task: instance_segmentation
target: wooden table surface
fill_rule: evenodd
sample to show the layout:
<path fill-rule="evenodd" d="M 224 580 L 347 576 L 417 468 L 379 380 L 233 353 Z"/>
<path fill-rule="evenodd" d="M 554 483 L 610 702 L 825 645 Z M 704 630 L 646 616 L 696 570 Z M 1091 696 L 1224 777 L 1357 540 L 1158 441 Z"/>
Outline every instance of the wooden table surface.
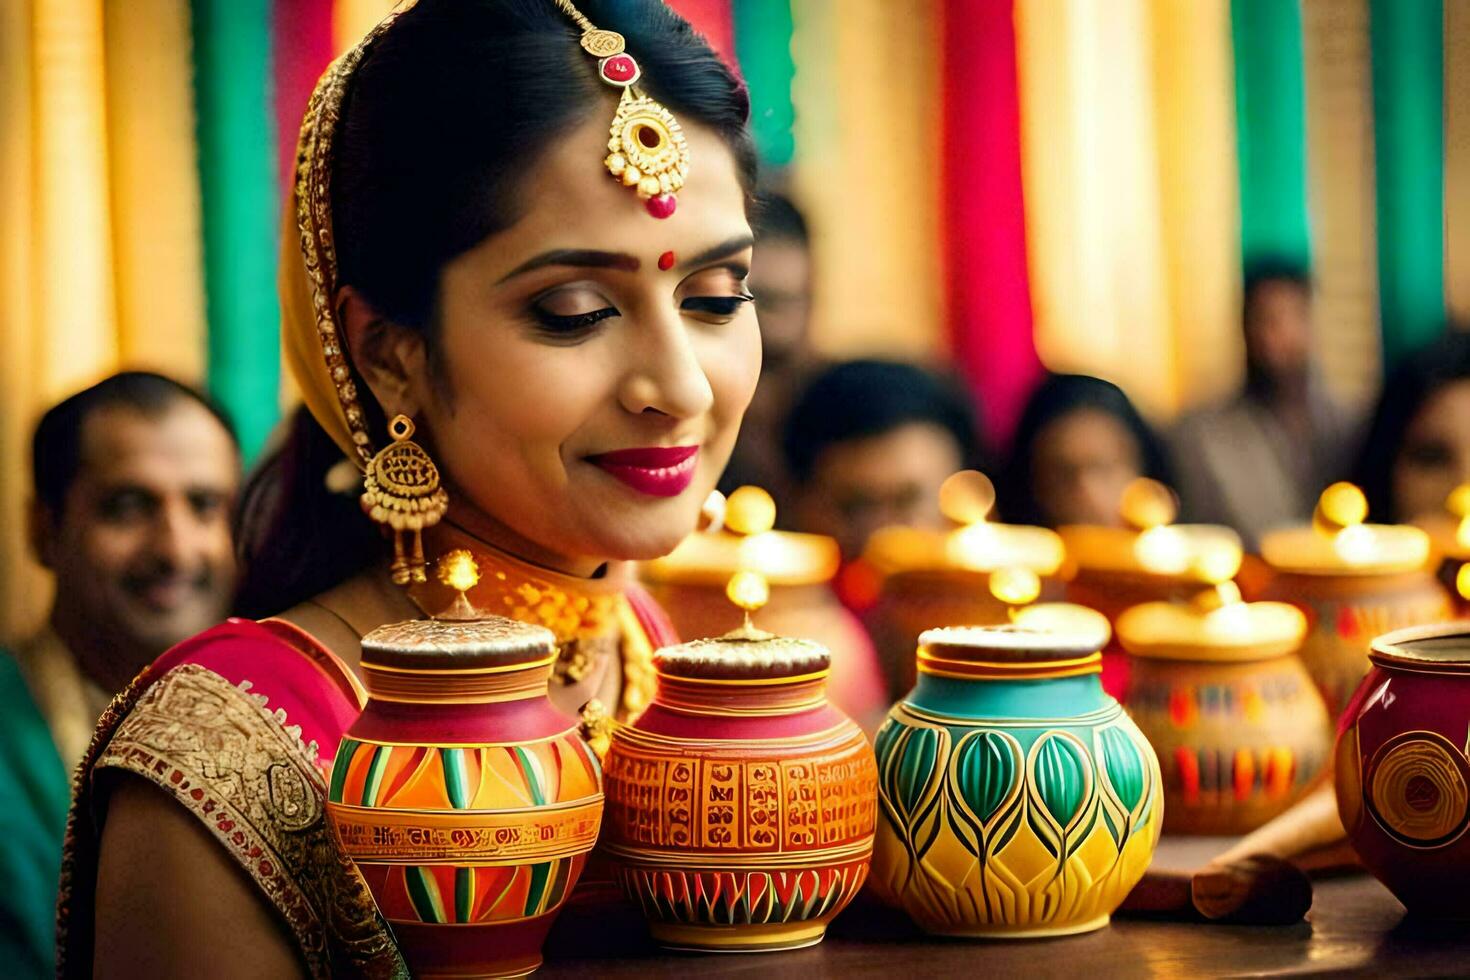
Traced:
<path fill-rule="evenodd" d="M 1109 928 L 1086 935 L 1054 940 L 993 942 L 934 939 L 919 932 L 902 913 L 885 908 L 863 895 L 833 923 L 821 945 L 801 950 L 759 954 L 682 954 L 663 951 L 650 944 L 638 913 L 629 904 L 570 906 L 562 913 L 547 943 L 546 964 L 536 977 L 749 977 L 753 978 L 962 977 L 1054 977 L 1083 980 L 1111 977 L 1191 977 L 1282 975 L 1470 976 L 1470 928 L 1406 921 L 1402 907 L 1377 881 L 1364 874 L 1317 881 L 1309 920 L 1287 927 L 1230 926 L 1117 917 Z M 1155 866 L 1187 869 L 1222 849 L 1225 841 L 1195 838 L 1163 841 Z"/>

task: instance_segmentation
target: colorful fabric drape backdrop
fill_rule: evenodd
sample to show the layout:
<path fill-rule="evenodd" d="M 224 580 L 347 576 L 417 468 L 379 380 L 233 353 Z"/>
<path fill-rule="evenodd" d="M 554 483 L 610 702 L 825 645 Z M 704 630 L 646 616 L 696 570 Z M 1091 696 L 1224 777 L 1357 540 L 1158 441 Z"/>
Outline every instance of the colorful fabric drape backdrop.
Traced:
<path fill-rule="evenodd" d="M 710 0 L 670 0 L 744 76 L 751 92 L 753 134 L 772 181 L 786 187 L 809 214 L 816 259 L 815 343 L 834 357 L 875 352 L 954 367 L 972 383 L 994 441 L 1003 443 L 1041 366 L 1100 374 L 1122 383 L 1157 420 L 1230 390 L 1238 377 L 1240 256 L 1262 249 L 1310 258 L 1318 283 L 1319 351 L 1329 382 L 1350 403 L 1370 398 L 1385 366 L 1436 332 L 1447 306 L 1470 316 L 1470 5 L 1437 0 Z M 263 446 L 282 409 L 272 248 L 301 112 L 320 69 L 392 8 L 389 0 L 10 0 L 0 6 L 0 302 L 6 320 L 0 341 L 0 637 L 27 630 L 45 606 L 45 579 L 25 556 L 29 429 L 46 405 L 122 366 L 152 367 L 207 386 L 233 416 L 252 456 Z"/>

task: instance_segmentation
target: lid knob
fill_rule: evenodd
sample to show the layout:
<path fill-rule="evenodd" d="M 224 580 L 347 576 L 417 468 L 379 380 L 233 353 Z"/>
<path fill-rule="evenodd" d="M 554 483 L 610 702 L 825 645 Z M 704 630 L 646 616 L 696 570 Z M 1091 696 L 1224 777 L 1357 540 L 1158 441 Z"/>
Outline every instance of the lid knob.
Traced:
<path fill-rule="evenodd" d="M 455 621 L 468 621 L 482 618 L 483 614 L 469 601 L 467 593 L 477 585 L 481 578 L 478 564 L 469 550 L 461 548 L 449 551 L 437 561 L 436 576 L 441 583 L 455 590 L 457 594 L 452 603 L 432 618 Z"/>

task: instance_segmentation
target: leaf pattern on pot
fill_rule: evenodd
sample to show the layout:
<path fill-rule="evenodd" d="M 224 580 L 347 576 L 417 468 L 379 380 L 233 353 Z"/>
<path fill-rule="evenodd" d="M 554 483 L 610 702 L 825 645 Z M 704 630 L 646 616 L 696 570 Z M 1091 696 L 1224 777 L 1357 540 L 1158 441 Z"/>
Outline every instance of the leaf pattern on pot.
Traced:
<path fill-rule="evenodd" d="M 1099 733 L 1103 762 L 1108 784 L 1126 813 L 1132 814 L 1142 801 L 1147 788 L 1147 772 L 1144 758 L 1133 740 L 1125 730 L 1117 726 L 1104 729 Z"/>
<path fill-rule="evenodd" d="M 1074 740 L 1058 732 L 1050 732 L 1039 740 L 1033 751 L 1032 775 L 1035 781 L 1037 793 L 1047 813 L 1060 829 L 1068 827 L 1079 814 L 1088 795 L 1090 761 Z"/>
<path fill-rule="evenodd" d="M 1021 771 L 1021 754 L 1019 745 L 1014 738 L 998 731 L 981 731 L 968 734 L 958 742 L 954 753 L 953 776 L 960 797 L 984 825 L 988 824 L 1011 795 Z"/>

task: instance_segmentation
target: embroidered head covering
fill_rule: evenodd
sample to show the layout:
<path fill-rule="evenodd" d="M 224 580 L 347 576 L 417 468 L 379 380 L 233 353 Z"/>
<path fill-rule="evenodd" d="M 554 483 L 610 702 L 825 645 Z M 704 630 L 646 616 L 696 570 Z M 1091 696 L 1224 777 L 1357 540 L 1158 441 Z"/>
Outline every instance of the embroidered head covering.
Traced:
<path fill-rule="evenodd" d="M 331 177 L 334 146 L 343 100 L 353 74 L 366 55 L 410 3 L 405 3 L 365 36 L 360 43 L 335 60 L 319 80 L 307 108 L 298 140 L 295 181 L 282 228 L 282 247 L 278 281 L 282 315 L 282 350 L 284 359 L 310 413 L 357 467 L 365 469 L 375 453 L 359 397 L 358 381 L 346 355 L 341 328 L 333 302 L 338 286 L 338 270 L 331 216 Z"/>

